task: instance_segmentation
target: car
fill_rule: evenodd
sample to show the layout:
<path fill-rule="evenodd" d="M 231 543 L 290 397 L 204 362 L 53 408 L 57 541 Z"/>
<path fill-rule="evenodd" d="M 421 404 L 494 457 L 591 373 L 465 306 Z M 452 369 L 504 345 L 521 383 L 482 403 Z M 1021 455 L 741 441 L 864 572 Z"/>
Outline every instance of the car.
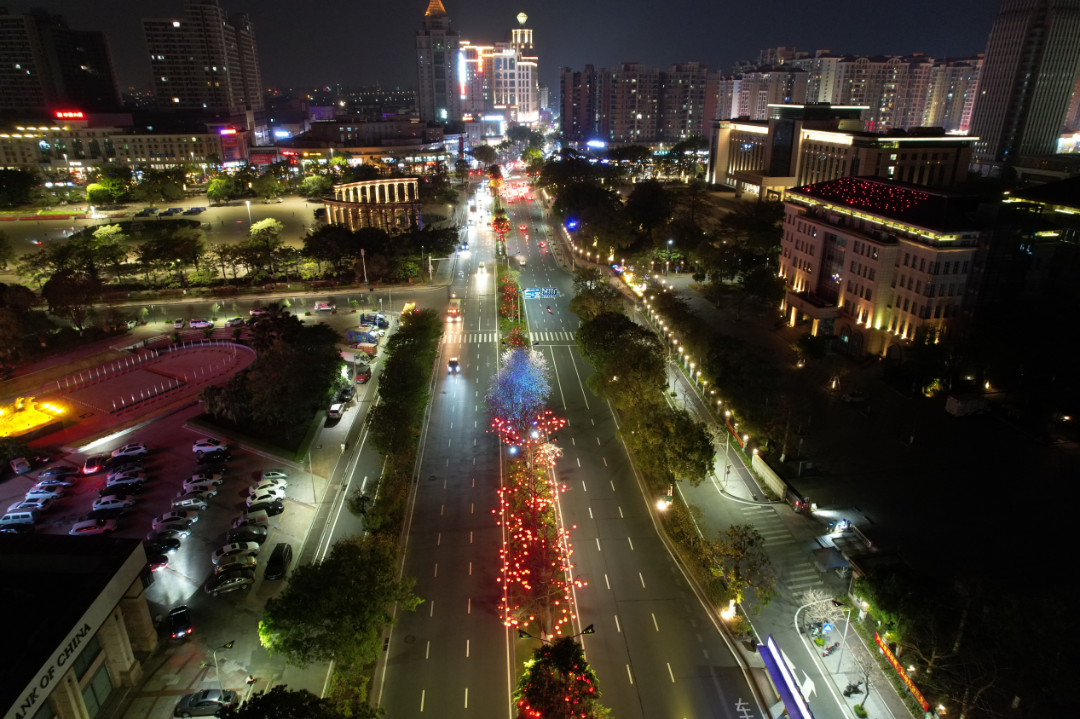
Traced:
<path fill-rule="evenodd" d="M 183 639 L 189 636 L 193 631 L 193 626 L 190 611 L 186 605 L 181 605 L 170 610 L 164 621 L 164 626 L 172 639 Z"/>
<path fill-rule="evenodd" d="M 250 570 L 236 570 L 212 576 L 204 585 L 204 591 L 213 596 L 238 590 L 248 590 L 254 582 L 254 572 Z"/>
<path fill-rule="evenodd" d="M 196 453 L 203 453 L 222 450 L 226 448 L 226 444 L 217 439 L 205 437 L 196 440 L 192 446 L 192 451 Z"/>
<path fill-rule="evenodd" d="M 129 495 L 108 495 L 98 499 L 93 502 L 92 509 L 96 510 L 101 509 L 108 509 L 124 507 L 132 507 L 136 502 L 135 496 Z"/>
<path fill-rule="evenodd" d="M 480 262 L 478 265 L 478 274 L 482 274 L 480 275 L 486 274 L 486 267 L 484 262 Z"/>
<path fill-rule="evenodd" d="M 139 471 L 141 468 L 136 467 L 135 469 L 128 469 L 107 474 L 106 479 L 106 484 L 117 484 L 125 482 L 145 482 L 147 478 L 144 472 Z"/>
<path fill-rule="evenodd" d="M 354 382 L 357 384 L 366 384 L 372 378 L 372 372 L 370 366 L 363 366 L 356 369 Z M 345 402 L 347 399 L 342 400 L 340 393 L 338 398 L 339 402 Z"/>
<path fill-rule="evenodd" d="M 111 456 L 115 458 L 122 457 L 128 457 L 145 455 L 148 451 L 148 449 L 146 445 L 142 443 L 131 443 L 112 451 Z"/>
<path fill-rule="evenodd" d="M 34 513 L 46 511 L 51 505 L 54 499 L 49 497 L 42 497 L 29 500 L 24 499 L 16 502 L 9 506 L 7 510 L 8 513 L 24 511 L 29 511 Z"/>
<path fill-rule="evenodd" d="M 198 453 L 196 459 L 199 464 L 206 464 L 220 462 L 225 462 L 231 459 L 232 457 L 231 453 L 226 449 L 219 449 L 219 450 L 203 452 Z"/>
<path fill-rule="evenodd" d="M 350 386 L 346 386 L 338 391 L 336 398 L 336 402 L 346 403 L 354 396 L 354 389 Z M 367 370 L 370 374 L 370 369 Z"/>
<path fill-rule="evenodd" d="M 846 403 L 862 403 L 868 401 L 868 395 L 863 392 L 847 392 L 842 395 L 842 401 Z"/>
<path fill-rule="evenodd" d="M 255 317 L 269 314 L 268 310 L 264 308 L 254 308 L 249 311 L 249 316 Z"/>
<path fill-rule="evenodd" d="M 218 574 L 241 570 L 254 570 L 257 565 L 257 560 L 254 556 L 244 555 L 236 555 L 238 556 L 229 557 L 222 560 L 215 569 L 215 573 Z"/>
<path fill-rule="evenodd" d="M 106 456 L 102 455 L 91 455 L 85 460 L 82 471 L 84 475 L 89 475 L 98 473 L 105 469 Z"/>
<path fill-rule="evenodd" d="M 182 500 L 191 499 L 196 500 L 200 500 L 205 503 L 211 498 L 217 495 L 217 489 L 212 487 L 202 488 L 197 488 L 193 487 L 192 489 L 182 489 L 175 495 L 177 499 Z"/>
<path fill-rule="evenodd" d="M 179 540 L 189 536 L 190 530 L 184 528 L 166 529 L 149 532 L 146 538 L 148 542 L 158 542 L 164 540 Z"/>
<path fill-rule="evenodd" d="M 458 373 L 460 370 L 460 364 L 458 358 L 454 357 L 449 360 L 448 365 L 448 373 Z"/>
<path fill-rule="evenodd" d="M 225 323 L 225 327 L 233 328 L 232 327 L 244 326 L 245 322 L 243 318 L 237 317 L 229 320 Z"/>
<path fill-rule="evenodd" d="M 138 321 L 134 319 L 127 319 L 120 322 L 118 326 L 119 328 L 132 329 L 138 326 Z"/>
<path fill-rule="evenodd" d="M 14 474 L 19 475 L 25 474 L 31 471 L 30 463 L 23 457 L 17 457 L 9 461 L 9 465 L 14 473 Z"/>
<path fill-rule="evenodd" d="M 173 539 L 160 537 L 144 545 L 147 556 L 163 554 L 173 554 L 181 548 L 181 541 L 178 539 Z"/>
<path fill-rule="evenodd" d="M 518 229 L 523 232 L 527 229 L 525 224 L 521 224 Z"/>
<path fill-rule="evenodd" d="M 30 523 L 15 523 L 13 524 L 8 524 L 0 527 L 0 533 L 17 534 L 29 534 L 34 532 L 34 524 Z"/>
<path fill-rule="evenodd" d="M 108 472 L 117 471 L 129 471 L 141 469 L 145 458 L 141 456 L 127 456 L 107 457 L 104 463 L 104 467 Z"/>
<path fill-rule="evenodd" d="M 283 472 L 275 470 L 264 470 L 260 476 L 260 482 L 263 483 L 270 481 L 278 482 L 283 486 L 287 486 L 287 481 L 288 475 Z"/>
<path fill-rule="evenodd" d="M 274 489 L 266 488 L 268 489 L 257 489 L 246 498 L 245 502 L 248 507 L 266 502 L 272 502 L 280 500 L 284 498 L 284 492 Z"/>
<path fill-rule="evenodd" d="M 75 523 L 69 531 L 69 535 L 77 536 L 84 535 L 93 535 L 110 533 L 116 530 L 116 521 L 112 519 L 94 519 Z"/>
<path fill-rule="evenodd" d="M 78 468 L 70 465 L 55 465 L 46 469 L 39 475 L 39 479 L 43 479 L 49 477 L 53 477 L 76 476 L 80 473 Z"/>
<path fill-rule="evenodd" d="M 152 555 L 148 554 L 147 568 L 151 571 L 160 571 L 166 568 L 169 563 L 169 559 L 167 555 L 161 554 Z"/>
<path fill-rule="evenodd" d="M 178 318 L 173 321 L 173 329 L 183 329 L 186 321 L 182 318 Z"/>
<path fill-rule="evenodd" d="M 105 488 L 99 492 L 99 496 L 104 496 L 104 493 L 115 493 L 119 492 L 128 493 L 140 493 L 144 488 L 145 476 L 141 474 L 136 474 L 107 481 Z"/>
<path fill-rule="evenodd" d="M 123 516 L 129 512 L 131 508 L 125 507 L 120 507 L 116 508 L 94 510 L 78 517 L 76 521 L 87 521 L 101 519 L 117 519 Z"/>
<path fill-rule="evenodd" d="M 339 403 L 336 403 L 331 405 L 327 412 L 328 418 L 335 419 L 340 419 L 343 415 L 345 408 L 343 404 Z"/>
<path fill-rule="evenodd" d="M 284 503 L 280 500 L 270 501 L 249 505 L 247 510 L 248 514 L 260 511 L 265 511 L 268 516 L 275 516 L 283 513 L 285 509 Z"/>
<path fill-rule="evenodd" d="M 231 690 L 206 689 L 192 694 L 186 695 L 179 701 L 174 710 L 174 717 L 215 716 L 225 709 L 236 706 L 238 701 L 236 692 Z"/>
<path fill-rule="evenodd" d="M 267 538 L 267 528 L 259 526 L 249 525 L 236 529 L 230 530 L 226 536 L 227 542 L 231 543 L 244 542 L 254 542 L 261 545 Z"/>
<path fill-rule="evenodd" d="M 278 197 L 274 198 L 270 198 L 264 199 L 263 204 L 279 204 L 284 202 L 283 198 Z"/>
<path fill-rule="evenodd" d="M 216 565 L 222 561 L 231 557 L 238 556 L 257 556 L 261 548 L 259 544 L 254 542 L 238 542 L 225 545 L 216 550 L 211 553 L 211 560 Z"/>
<path fill-rule="evenodd" d="M 224 474 L 225 473 L 224 469 L 217 470 L 205 469 L 191 476 L 190 481 L 211 481 L 219 485 L 223 480 Z"/>
<path fill-rule="evenodd" d="M 36 486 L 54 486 L 71 487 L 75 485 L 74 477 L 69 475 L 64 477 L 59 477 L 53 476 L 39 479 Z"/>
<path fill-rule="evenodd" d="M 255 496 L 264 492 L 269 492 L 277 494 L 279 499 L 285 497 L 285 485 L 267 481 L 268 482 L 255 482 L 246 490 L 246 496 Z"/>
<path fill-rule="evenodd" d="M 137 474 L 141 472 L 143 468 L 141 462 L 127 461 L 110 467 L 106 466 L 106 477 L 108 481 L 124 475 Z"/>
<path fill-rule="evenodd" d="M 155 530 L 164 529 L 187 528 L 198 521 L 198 515 L 196 511 L 181 510 L 168 512 L 156 518 L 152 521 L 152 528 Z"/>
<path fill-rule="evenodd" d="M 278 543 L 274 547 L 264 569 L 264 579 L 269 580 L 275 580 L 283 578 L 292 562 L 293 554 L 291 545 L 287 543 Z"/>
<path fill-rule="evenodd" d="M 541 240 L 539 243 L 539 247 L 543 248 L 547 247 L 547 245 L 546 241 Z"/>
<path fill-rule="evenodd" d="M 523 255 L 518 257 L 519 266 L 521 267 L 525 267 L 526 265 L 526 259 Z"/>
<path fill-rule="evenodd" d="M 188 323 L 189 327 L 193 329 L 197 329 L 210 328 L 214 327 L 214 321 L 200 318 L 193 318 Z"/>
<path fill-rule="evenodd" d="M 336 309 L 335 305 L 327 302 L 316 302 L 314 305 L 314 311 L 318 312 L 325 311 L 332 311 Z"/>
<path fill-rule="evenodd" d="M 186 494 L 198 492 L 208 492 L 212 491 L 216 493 L 216 487 L 222 482 L 198 481 L 185 480 L 182 486 L 183 492 Z"/>
<path fill-rule="evenodd" d="M 43 497 L 48 497 L 51 499 L 58 499 L 66 493 L 66 488 L 62 486 L 43 486 L 35 485 L 27 491 L 25 496 L 27 500 L 30 500 Z"/>

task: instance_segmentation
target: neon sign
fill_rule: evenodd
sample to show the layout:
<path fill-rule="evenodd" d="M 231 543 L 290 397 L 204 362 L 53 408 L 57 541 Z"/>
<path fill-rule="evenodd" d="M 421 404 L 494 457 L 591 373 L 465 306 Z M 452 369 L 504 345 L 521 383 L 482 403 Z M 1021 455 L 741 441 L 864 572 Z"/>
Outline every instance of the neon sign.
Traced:
<path fill-rule="evenodd" d="M 879 635 L 875 633 L 874 637 L 875 641 L 886 657 L 889 662 L 900 677 L 902 681 L 915 698 L 924 711 L 929 711 L 929 705 L 894 655 Z"/>
<path fill-rule="evenodd" d="M 236 129 L 222 129 L 219 131 L 221 135 L 234 135 L 237 133 Z"/>
<path fill-rule="evenodd" d="M 84 119 L 85 116 L 83 111 L 65 110 L 67 111 L 55 111 L 54 115 L 58 119 Z"/>

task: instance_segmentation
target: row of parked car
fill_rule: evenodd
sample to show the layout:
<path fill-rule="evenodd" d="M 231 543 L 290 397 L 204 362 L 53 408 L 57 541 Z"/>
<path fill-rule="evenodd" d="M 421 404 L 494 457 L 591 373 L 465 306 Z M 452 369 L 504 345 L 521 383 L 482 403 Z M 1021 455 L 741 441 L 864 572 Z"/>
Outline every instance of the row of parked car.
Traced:
<path fill-rule="evenodd" d="M 178 207 L 169 208 L 165 210 L 160 210 L 157 208 L 149 207 L 141 210 L 133 215 L 135 217 L 149 217 L 157 215 L 162 216 L 185 215 L 190 216 L 199 215 L 208 208 L 202 207 L 193 207 L 186 210 L 182 208 Z"/>

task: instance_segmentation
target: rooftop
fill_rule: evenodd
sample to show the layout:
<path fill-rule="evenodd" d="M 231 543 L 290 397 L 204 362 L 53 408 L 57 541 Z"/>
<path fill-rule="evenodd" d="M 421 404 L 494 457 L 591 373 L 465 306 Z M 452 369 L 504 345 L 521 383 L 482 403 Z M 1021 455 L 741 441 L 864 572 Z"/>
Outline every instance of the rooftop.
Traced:
<path fill-rule="evenodd" d="M 10 707 L 41 667 L 51 658 L 70 632 L 141 545 L 140 540 L 106 537 L 72 537 L 60 535 L 21 535 L 0 534 L 0 574 L 4 579 L 4 590 L 0 595 L 0 616 L 6 617 L 4 661 L 0 670 L 0 707 Z"/>
<path fill-rule="evenodd" d="M 975 226 L 972 216 L 978 205 L 978 198 L 921 186 L 866 177 L 844 177 L 833 180 L 792 189 L 786 194 L 796 200 L 801 197 L 847 207 L 856 211 L 942 233 L 973 230 Z"/>
<path fill-rule="evenodd" d="M 1055 182 L 1051 182 L 1011 193 L 1013 197 L 1043 204 L 1060 206 L 1069 208 L 1080 209 L 1080 176 Z"/>

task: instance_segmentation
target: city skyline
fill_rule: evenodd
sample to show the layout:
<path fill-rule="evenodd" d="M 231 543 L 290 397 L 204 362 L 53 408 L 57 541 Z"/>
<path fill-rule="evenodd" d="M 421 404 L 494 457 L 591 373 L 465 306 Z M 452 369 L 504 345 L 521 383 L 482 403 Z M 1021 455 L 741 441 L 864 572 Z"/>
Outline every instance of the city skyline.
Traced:
<path fill-rule="evenodd" d="M 728 73 L 736 62 L 756 57 L 762 48 L 784 46 L 810 52 L 823 48 L 839 54 L 908 54 L 920 52 L 937 57 L 956 57 L 984 52 L 998 3 L 958 0 L 945 6 L 925 0 L 914 0 L 903 14 L 885 23 L 851 0 L 831 2 L 829 12 L 791 0 L 772 0 L 760 13 L 770 22 L 731 22 L 729 8 L 715 7 L 700 0 L 684 0 L 675 6 L 580 5 L 561 0 L 540 6 L 526 2 L 510 5 L 485 1 L 469 3 L 449 1 L 446 6 L 457 30 L 467 37 L 501 40 L 518 12 L 527 12 L 537 37 L 536 52 L 544 61 L 539 80 L 550 87 L 557 86 L 558 66 L 609 65 L 633 61 L 656 67 L 694 60 Z M 261 45 L 275 51 L 263 53 L 263 79 L 265 86 L 350 85 L 416 86 L 412 39 L 427 4 L 424 0 L 358 9 L 338 0 L 320 3 L 321 13 L 297 17 L 283 3 L 225 0 L 222 6 L 230 13 L 250 13 Z M 149 4 L 127 0 L 117 0 L 105 8 L 64 0 L 10 3 L 7 11 L 20 14 L 38 6 L 63 15 L 73 28 L 104 31 L 110 40 L 121 88 L 146 89 L 151 83 L 140 19 L 178 15 L 184 8 L 180 0 Z M 338 42 L 325 42 L 326 27 L 354 28 Z M 654 28 L 667 26 L 672 30 L 658 36 Z M 681 27 L 673 19 L 695 17 Z M 318 52 L 304 53 L 304 47 L 318 47 Z M 613 19 L 612 10 L 618 8 L 623 16 Z M 610 31 L 597 32 L 604 23 Z"/>

